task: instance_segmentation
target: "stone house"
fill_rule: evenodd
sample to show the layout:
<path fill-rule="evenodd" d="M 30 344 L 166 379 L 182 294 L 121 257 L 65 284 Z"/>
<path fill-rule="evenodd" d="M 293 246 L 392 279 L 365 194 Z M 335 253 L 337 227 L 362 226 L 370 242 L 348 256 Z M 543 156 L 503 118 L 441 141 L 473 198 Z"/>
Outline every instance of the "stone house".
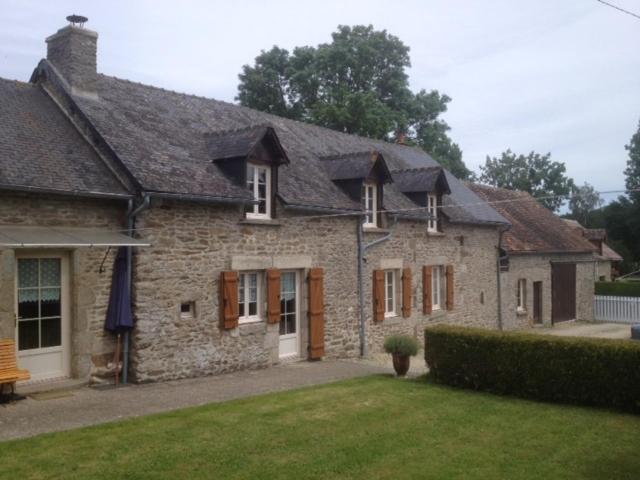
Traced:
<path fill-rule="evenodd" d="M 597 281 L 610 281 L 614 278 L 623 259 L 617 252 L 606 243 L 607 237 L 605 229 L 592 229 L 583 227 L 580 223 L 575 220 L 567 219 L 563 220 L 578 234 L 584 237 L 591 243 L 595 258 L 597 262 Z"/>
<path fill-rule="evenodd" d="M 349 135 L 202 97 L 178 93 L 97 73 L 97 33 L 71 24 L 47 38 L 47 58 L 40 61 L 28 83 L 0 80 L 0 337 L 16 337 L 18 362 L 37 379 L 68 377 L 83 379 L 112 373 L 115 338 L 103 330 L 117 249 L 127 248 L 129 282 L 136 325 L 125 345 L 128 372 L 135 382 L 157 381 L 269 366 L 284 360 L 356 357 L 381 348 L 384 336 L 393 333 L 421 334 L 422 327 L 437 322 L 499 328 L 498 283 L 501 235 L 510 227 L 510 222 L 420 149 Z"/>
<path fill-rule="evenodd" d="M 511 223 L 510 228 L 504 232 L 500 243 L 502 251 L 500 281 L 502 326 L 507 329 L 541 325 L 546 325 L 569 320 L 593 320 L 594 283 L 598 275 L 598 260 L 594 257 L 593 246 L 589 241 L 569 227 L 565 222 L 539 203 L 528 193 L 469 183 L 468 185 L 479 197 L 488 202 Z"/>

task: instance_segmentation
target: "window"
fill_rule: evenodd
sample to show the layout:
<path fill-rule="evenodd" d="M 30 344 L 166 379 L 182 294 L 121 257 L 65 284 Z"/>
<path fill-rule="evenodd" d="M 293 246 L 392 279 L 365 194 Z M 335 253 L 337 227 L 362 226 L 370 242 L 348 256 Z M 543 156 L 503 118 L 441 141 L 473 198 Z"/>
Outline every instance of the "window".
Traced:
<path fill-rule="evenodd" d="M 259 166 L 247 163 L 247 187 L 252 192 L 254 200 L 258 201 L 258 203 L 247 206 L 246 214 L 247 218 L 270 218 L 271 200 L 271 171 L 269 167 L 263 166 Z"/>
<path fill-rule="evenodd" d="M 440 265 L 432 267 L 432 280 L 431 284 L 432 290 L 432 309 L 434 310 L 443 309 L 443 303 L 446 298 L 446 282 L 444 277 L 445 273 L 445 267 Z"/>
<path fill-rule="evenodd" d="M 437 232 L 438 228 L 438 223 L 437 216 L 438 218 L 437 202 L 437 198 L 436 194 L 427 194 L 427 211 L 429 216 L 428 223 L 428 232 Z"/>
<path fill-rule="evenodd" d="M 393 270 L 385 271 L 385 317 L 389 317 L 396 316 L 395 273 Z"/>
<path fill-rule="evenodd" d="M 517 287 L 517 310 L 522 312 L 526 311 L 526 279 L 519 279 Z"/>
<path fill-rule="evenodd" d="M 363 184 L 363 195 L 364 209 L 366 213 L 365 218 L 363 225 L 365 227 L 377 227 L 377 188 L 376 184 L 368 183 Z"/>
<path fill-rule="evenodd" d="M 239 323 L 255 321 L 260 320 L 259 304 L 260 292 L 261 288 L 260 281 L 260 275 L 256 272 L 239 273 L 238 299 L 239 303 Z"/>
<path fill-rule="evenodd" d="M 195 316 L 195 303 L 193 302 L 183 302 L 180 306 L 180 314 L 181 318 L 194 318 Z"/>

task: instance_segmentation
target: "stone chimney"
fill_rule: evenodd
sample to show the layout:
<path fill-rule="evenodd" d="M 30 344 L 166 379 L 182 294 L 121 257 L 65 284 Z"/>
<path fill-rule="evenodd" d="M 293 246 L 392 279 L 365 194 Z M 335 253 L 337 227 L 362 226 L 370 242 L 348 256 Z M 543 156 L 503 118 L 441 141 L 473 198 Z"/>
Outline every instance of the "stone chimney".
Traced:
<path fill-rule="evenodd" d="M 96 96 L 97 69 L 97 42 L 98 34 L 83 27 L 88 18 L 75 15 L 67 17 L 70 24 L 47 38 L 47 59 L 60 73 L 71 87 L 73 94 Z"/>

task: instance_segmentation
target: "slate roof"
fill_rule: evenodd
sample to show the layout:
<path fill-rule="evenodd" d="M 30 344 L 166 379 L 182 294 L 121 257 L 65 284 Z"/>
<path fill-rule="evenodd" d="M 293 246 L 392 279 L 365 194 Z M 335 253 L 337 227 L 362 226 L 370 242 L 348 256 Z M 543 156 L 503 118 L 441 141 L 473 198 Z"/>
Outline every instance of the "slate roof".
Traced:
<path fill-rule="evenodd" d="M 383 168 L 382 176 L 385 184 L 393 181 L 391 174 L 386 166 L 384 158 L 374 151 L 366 151 L 364 152 L 359 152 L 321 157 L 323 167 L 331 180 L 341 180 L 366 179 L 370 177 L 376 163 Z"/>
<path fill-rule="evenodd" d="M 410 168 L 402 170 L 398 170 L 393 172 L 394 181 L 398 190 L 404 193 L 433 192 L 437 191 L 437 182 L 441 179 L 446 192 L 450 193 L 442 168 L 438 166 L 432 166 L 432 167 Z"/>
<path fill-rule="evenodd" d="M 222 131 L 216 132 L 206 136 L 210 157 L 213 161 L 229 159 L 242 157 L 246 157 L 261 140 L 273 132 L 273 128 L 267 125 L 257 125 L 241 129 Z M 284 161 L 288 162 L 286 155 L 280 144 L 279 146 L 282 151 Z"/>
<path fill-rule="evenodd" d="M 421 149 L 369 139 L 279 117 L 237 105 L 205 98 L 170 91 L 99 74 L 97 84 L 99 100 L 83 97 L 74 97 L 77 104 L 145 189 L 152 191 L 231 198 L 248 198 L 248 190 L 230 182 L 213 162 L 207 141 L 216 132 L 267 124 L 273 127 L 290 160 L 290 164 L 279 167 L 279 196 L 287 204 L 302 207 L 316 207 L 341 210 L 360 210 L 360 203 L 353 200 L 332 181 L 320 158 L 375 150 L 382 154 L 391 171 L 415 167 L 431 167 L 439 165 Z M 479 205 L 480 200 L 462 183 L 446 172 L 452 193 L 443 200 L 445 214 L 454 222 L 504 224 L 508 222 L 490 207 Z M 386 209 L 416 209 L 415 204 L 391 184 L 385 186 L 384 205 Z M 461 203 L 475 203 L 473 208 L 457 207 Z M 43 60 L 40 68 L 46 68 L 47 62 Z"/>
<path fill-rule="evenodd" d="M 39 86 L 0 78 L 0 184 L 5 188 L 68 192 L 91 195 L 130 195 L 122 184 L 103 162 L 56 105 Z"/>
<path fill-rule="evenodd" d="M 469 183 L 467 185 L 481 198 L 489 203 L 511 223 L 511 228 L 505 232 L 503 239 L 503 248 L 509 253 L 592 253 L 593 245 L 587 240 L 572 230 L 562 219 L 555 215 L 526 192 L 510 190 L 477 184 Z"/>

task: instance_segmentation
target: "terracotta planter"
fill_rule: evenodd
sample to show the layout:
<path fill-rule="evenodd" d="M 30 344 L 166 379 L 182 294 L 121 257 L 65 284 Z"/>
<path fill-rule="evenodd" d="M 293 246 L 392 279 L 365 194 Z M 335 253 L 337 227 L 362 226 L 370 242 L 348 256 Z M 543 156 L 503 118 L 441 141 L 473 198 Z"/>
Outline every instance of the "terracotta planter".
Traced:
<path fill-rule="evenodd" d="M 410 356 L 397 354 L 393 353 L 392 356 L 394 369 L 398 377 L 404 377 L 408 371 L 410 366 Z"/>

